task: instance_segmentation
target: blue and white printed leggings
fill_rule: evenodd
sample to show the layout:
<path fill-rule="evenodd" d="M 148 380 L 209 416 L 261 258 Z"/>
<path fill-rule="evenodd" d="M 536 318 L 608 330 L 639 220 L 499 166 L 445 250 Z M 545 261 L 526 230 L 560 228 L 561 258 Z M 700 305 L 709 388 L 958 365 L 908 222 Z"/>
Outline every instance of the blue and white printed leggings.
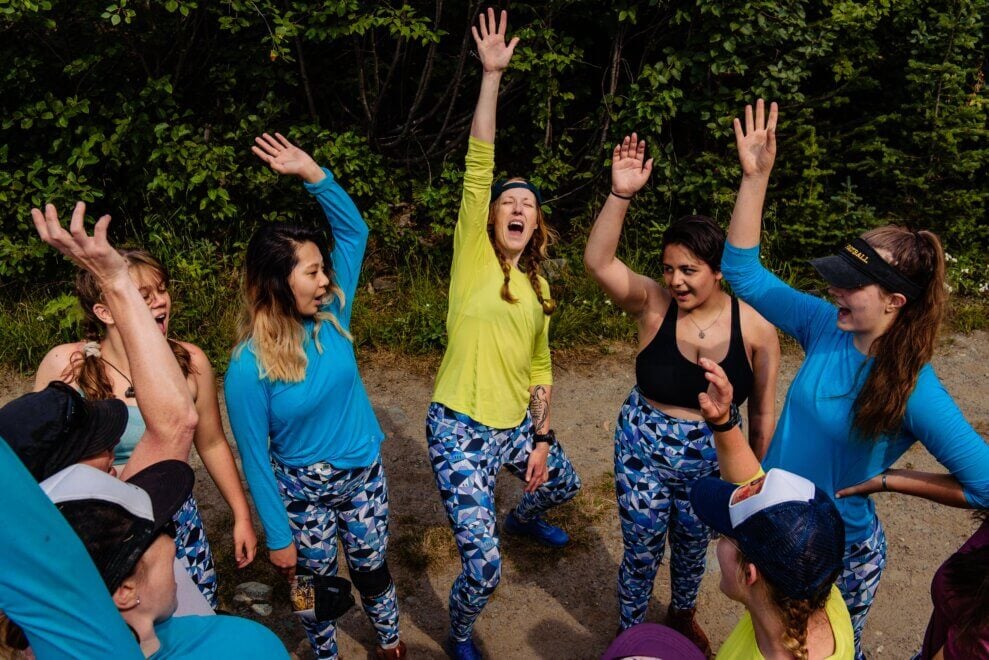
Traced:
<path fill-rule="evenodd" d="M 618 575 L 618 591 L 620 626 L 624 630 L 644 621 L 656 574 L 664 553 L 664 546 L 668 532 L 671 549 L 672 608 L 683 610 L 694 607 L 705 568 L 706 552 L 711 533 L 692 510 L 689 499 L 693 484 L 702 477 L 719 475 L 717 459 L 712 433 L 704 422 L 673 418 L 652 407 L 635 386 L 619 413 L 615 436 L 615 485 L 624 545 L 624 552 Z"/>
<path fill-rule="evenodd" d="M 859 543 L 853 543 L 846 547 L 843 569 L 837 580 L 837 585 L 842 594 L 850 615 L 853 628 L 857 660 L 864 660 L 864 655 L 861 649 L 861 635 L 887 561 L 887 542 L 882 524 L 877 516 L 873 518 L 873 527 L 869 535 Z"/>
<path fill-rule="evenodd" d="M 452 638 L 458 642 L 470 639 L 473 625 L 500 580 L 501 562 L 494 496 L 496 477 L 502 466 L 523 480 L 532 446 L 533 429 L 529 413 L 517 428 L 495 429 L 479 423 L 467 416 L 434 402 L 430 405 L 427 416 L 428 450 L 437 485 L 460 553 L 463 570 L 453 583 L 449 601 Z M 524 493 L 513 513 L 520 522 L 527 522 L 568 501 L 576 495 L 581 485 L 575 470 L 559 444 L 553 444 L 547 459 L 548 480 L 532 493 Z"/>
<path fill-rule="evenodd" d="M 194 496 L 191 495 L 173 517 L 176 528 L 176 556 L 182 564 L 212 608 L 216 609 L 218 605 L 217 578 L 212 553 L 205 531 L 203 521 Z"/>
<path fill-rule="evenodd" d="M 339 534 L 351 573 L 372 571 L 385 565 L 388 536 L 388 491 L 381 460 L 376 460 L 370 467 L 351 469 L 338 469 L 325 462 L 303 467 L 289 467 L 273 461 L 274 472 L 287 513 L 298 554 L 298 565 L 320 575 L 337 575 L 337 538 Z M 377 595 L 361 596 L 363 608 L 376 631 L 379 643 L 384 646 L 394 645 L 399 639 L 398 606 L 394 582 L 390 581 L 385 590 Z M 312 616 L 299 615 L 317 658 L 337 658 L 338 652 L 335 634 L 336 621 L 318 621 Z"/>

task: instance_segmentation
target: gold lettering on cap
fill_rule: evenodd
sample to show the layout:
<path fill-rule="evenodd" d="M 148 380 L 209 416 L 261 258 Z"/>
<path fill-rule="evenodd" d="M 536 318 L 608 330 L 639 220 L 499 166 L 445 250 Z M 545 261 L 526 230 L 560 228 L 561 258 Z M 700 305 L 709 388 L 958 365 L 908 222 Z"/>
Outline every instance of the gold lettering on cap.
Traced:
<path fill-rule="evenodd" d="M 868 264 L 869 262 L 869 257 L 865 254 L 850 244 L 845 246 L 845 250 L 853 256 L 862 262 Z"/>

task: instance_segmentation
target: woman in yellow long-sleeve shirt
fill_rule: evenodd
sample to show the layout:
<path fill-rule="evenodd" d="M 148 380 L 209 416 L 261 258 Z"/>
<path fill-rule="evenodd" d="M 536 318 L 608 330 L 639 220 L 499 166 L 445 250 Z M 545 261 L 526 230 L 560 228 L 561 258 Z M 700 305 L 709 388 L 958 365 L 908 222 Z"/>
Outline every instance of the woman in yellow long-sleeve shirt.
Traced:
<path fill-rule="evenodd" d="M 500 24 L 491 8 L 472 30 L 484 71 L 469 142 L 462 201 L 455 233 L 447 325 L 449 343 L 439 371 L 427 419 L 427 434 L 432 467 L 461 555 L 463 571 L 453 584 L 450 597 L 450 652 L 454 658 L 471 659 L 481 657 L 471 638 L 473 624 L 500 580 L 501 565 L 494 499 L 495 477 L 503 465 L 527 483 L 519 505 L 507 516 L 503 528 L 509 533 L 527 535 L 547 545 L 561 547 L 570 540 L 564 531 L 541 520 L 543 512 L 572 498 L 580 488 L 579 479 L 551 430 L 549 416 L 552 373 L 548 341 L 549 320 L 555 306 L 545 280 L 537 274 L 540 260 L 544 259 L 552 236 L 540 209 L 541 195 L 537 187 L 522 178 L 493 183 L 495 120 L 499 82 L 519 39 L 505 40 L 507 13 L 502 11 Z"/>

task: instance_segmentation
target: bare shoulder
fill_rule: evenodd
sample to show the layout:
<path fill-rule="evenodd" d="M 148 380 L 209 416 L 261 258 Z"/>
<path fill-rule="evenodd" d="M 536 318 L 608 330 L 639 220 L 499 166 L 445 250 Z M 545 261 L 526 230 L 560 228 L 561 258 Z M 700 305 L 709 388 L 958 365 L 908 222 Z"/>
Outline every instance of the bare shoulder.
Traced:
<path fill-rule="evenodd" d="M 50 349 L 43 359 L 39 368 L 39 372 L 42 366 L 61 369 L 68 365 L 73 355 L 82 352 L 86 342 L 81 341 L 58 345 Z"/>
<path fill-rule="evenodd" d="M 757 346 L 765 346 L 771 344 L 778 344 L 777 329 L 751 306 L 739 298 L 739 313 L 743 336 L 747 342 Z"/>
<path fill-rule="evenodd" d="M 204 373 L 212 370 L 212 366 L 208 357 L 203 350 L 196 345 L 188 342 L 180 341 L 175 340 L 189 353 L 190 358 L 190 362 L 195 371 L 199 373 Z"/>
<path fill-rule="evenodd" d="M 67 382 L 71 380 L 71 369 L 72 355 L 81 354 L 86 342 L 79 341 L 59 345 L 49 350 L 39 365 L 35 378 L 35 390 L 42 388 L 53 380 L 62 380 Z"/>

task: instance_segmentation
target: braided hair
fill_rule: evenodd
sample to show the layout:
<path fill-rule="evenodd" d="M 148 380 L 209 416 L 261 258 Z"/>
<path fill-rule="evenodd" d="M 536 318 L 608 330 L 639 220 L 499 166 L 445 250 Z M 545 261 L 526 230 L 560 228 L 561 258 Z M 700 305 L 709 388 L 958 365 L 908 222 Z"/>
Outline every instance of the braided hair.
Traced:
<path fill-rule="evenodd" d="M 523 250 L 519 263 L 526 274 L 545 315 L 552 315 L 556 308 L 556 302 L 550 298 L 546 298 L 539 280 L 540 263 L 548 257 L 548 249 L 557 239 L 556 233 L 549 227 L 541 208 L 538 204 L 535 208 L 537 224 L 536 228 L 530 240 Z M 497 245 L 493 232 L 497 198 L 491 200 L 487 227 L 490 240 L 500 264 L 504 278 L 500 293 L 502 299 L 510 303 L 515 303 L 519 301 L 510 291 L 511 263 Z M 526 181 L 520 178 L 508 179 L 508 182 Z"/>

